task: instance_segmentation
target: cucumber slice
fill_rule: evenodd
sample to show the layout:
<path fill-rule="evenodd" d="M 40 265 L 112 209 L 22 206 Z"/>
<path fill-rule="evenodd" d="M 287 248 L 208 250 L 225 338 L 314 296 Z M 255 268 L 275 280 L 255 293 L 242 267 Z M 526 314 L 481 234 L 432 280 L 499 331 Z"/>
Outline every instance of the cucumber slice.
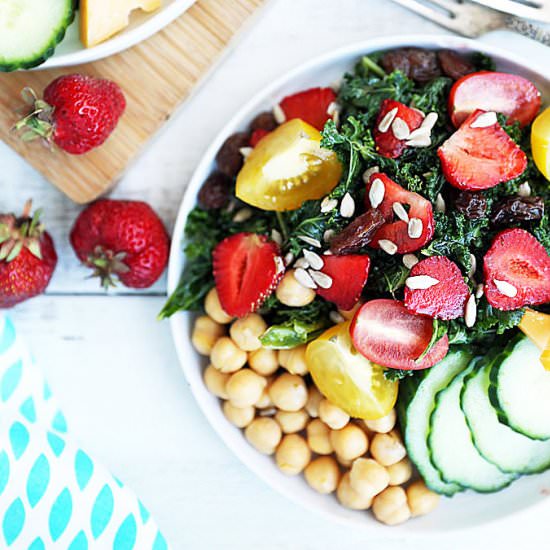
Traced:
<path fill-rule="evenodd" d="M 1 0 L 0 5 L 0 71 L 9 71 L 34 67 L 42 63 L 54 53 L 55 48 L 63 38 L 67 29 L 74 17 L 74 0 Z"/>
<path fill-rule="evenodd" d="M 471 372 L 465 379 L 461 397 L 461 404 L 476 447 L 483 457 L 494 464 L 503 471 L 511 473 L 526 474 L 538 473 L 550 467 L 550 441 L 539 441 L 528 438 L 518 433 L 499 421 L 496 410 L 492 406 L 488 395 L 490 370 L 497 359 L 498 357 L 484 361 L 481 367 Z"/>
<path fill-rule="evenodd" d="M 496 410 L 500 421 L 516 431 L 532 439 L 543 440 L 550 440 L 550 372 L 545 370 L 539 358 L 541 352 L 531 340 L 520 335 L 510 342 L 502 353 L 491 367 L 490 376 L 489 395 L 491 403 Z"/>
<path fill-rule="evenodd" d="M 443 360 L 432 367 L 421 372 L 415 373 L 414 377 L 405 379 L 400 382 L 400 390 L 398 404 L 400 420 L 409 457 L 416 467 L 430 489 L 438 493 L 450 496 L 464 489 L 460 485 L 443 481 L 439 472 L 432 464 L 427 443 L 429 428 L 429 419 L 435 404 L 435 395 L 443 388 L 447 387 L 456 374 L 462 371 L 468 364 L 471 358 L 471 354 L 463 350 L 448 353 Z"/>
<path fill-rule="evenodd" d="M 431 416 L 428 443 L 434 465 L 439 471 L 445 482 L 456 483 L 482 493 L 495 492 L 500 490 L 509 485 L 518 476 L 504 473 L 491 463 L 483 458 L 474 446 L 469 428 L 460 406 L 460 395 L 465 377 L 474 370 L 479 360 L 477 357 L 469 365 L 467 369 L 457 374 L 448 388 L 442 389 L 436 396 L 436 406 Z"/>

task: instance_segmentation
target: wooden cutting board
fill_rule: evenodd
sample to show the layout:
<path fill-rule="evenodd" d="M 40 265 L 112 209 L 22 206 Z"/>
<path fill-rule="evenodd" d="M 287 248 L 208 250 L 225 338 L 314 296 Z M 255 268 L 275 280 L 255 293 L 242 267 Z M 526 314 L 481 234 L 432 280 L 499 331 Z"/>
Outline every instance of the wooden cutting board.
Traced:
<path fill-rule="evenodd" d="M 52 183 L 77 203 L 85 203 L 93 200 L 107 191 L 121 178 L 126 168 L 213 65 L 234 35 L 262 4 L 265 0 L 200 0 L 183 15 L 163 30 L 148 40 L 124 52 L 106 59 L 80 66 L 62 69 L 0 74 L 0 138 L 29 162 Z M 80 72 L 114 80 L 123 88 L 127 101 L 127 109 L 116 130 L 103 146 L 84 155 L 72 156 L 59 150 L 51 152 L 39 142 L 23 143 L 10 129 L 19 116 L 15 111 L 23 105 L 19 92 L 25 85 L 41 92 L 52 79 L 69 72 Z"/>

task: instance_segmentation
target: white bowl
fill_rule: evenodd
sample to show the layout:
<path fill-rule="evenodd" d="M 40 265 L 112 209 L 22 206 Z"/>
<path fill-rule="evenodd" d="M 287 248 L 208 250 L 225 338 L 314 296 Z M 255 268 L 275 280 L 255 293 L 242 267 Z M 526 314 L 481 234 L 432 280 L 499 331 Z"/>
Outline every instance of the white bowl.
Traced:
<path fill-rule="evenodd" d="M 386 536 L 434 533 L 477 526 L 506 517 L 546 501 L 545 495 L 550 484 L 550 471 L 543 474 L 523 478 L 501 493 L 484 495 L 468 492 L 443 501 L 439 508 L 432 514 L 390 529 L 380 524 L 368 513 L 348 510 L 339 505 L 335 497 L 315 493 L 300 476 L 288 477 L 278 470 L 272 457 L 263 456 L 248 444 L 241 431 L 230 424 L 223 415 L 219 400 L 208 392 L 204 385 L 201 375 L 205 362 L 195 351 L 190 342 L 192 314 L 178 313 L 171 318 L 173 336 L 182 368 L 198 403 L 211 424 L 229 448 L 240 458 L 243 463 L 276 490 L 311 510 L 319 512 L 337 521 L 378 531 Z M 316 59 L 288 73 L 250 100 L 233 118 L 213 141 L 197 168 L 190 182 L 179 212 L 174 232 L 168 276 L 168 292 L 172 292 L 176 287 L 185 262 L 181 244 L 185 221 L 190 210 L 195 206 L 197 193 L 204 180 L 214 168 L 214 157 L 225 139 L 231 134 L 245 127 L 256 114 L 271 107 L 287 94 L 313 86 L 328 85 L 349 69 L 362 54 L 408 45 L 430 48 L 448 48 L 462 52 L 481 51 L 493 57 L 500 69 L 524 75 L 537 84 L 546 98 L 550 98 L 550 73 L 495 47 L 478 42 L 451 36 L 415 35 L 371 40 L 347 47 Z"/>
<path fill-rule="evenodd" d="M 79 12 L 77 11 L 75 20 L 69 28 L 64 39 L 57 47 L 54 55 L 35 69 L 46 69 L 76 65 L 95 61 L 120 52 L 135 45 L 151 36 L 165 27 L 182 14 L 193 4 L 195 0 L 164 0 L 163 7 L 153 13 L 147 13 L 137 9 L 132 15 L 130 25 L 122 31 L 99 45 L 89 48 L 85 48 L 80 41 L 79 34 Z"/>

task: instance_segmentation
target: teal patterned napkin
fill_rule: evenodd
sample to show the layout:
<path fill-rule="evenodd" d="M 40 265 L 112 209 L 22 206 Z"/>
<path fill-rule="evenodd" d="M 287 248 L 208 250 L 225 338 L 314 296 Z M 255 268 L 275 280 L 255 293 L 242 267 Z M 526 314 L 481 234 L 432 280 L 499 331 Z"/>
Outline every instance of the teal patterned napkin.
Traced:
<path fill-rule="evenodd" d="M 15 331 L 12 322 L 0 312 L 0 547 L 19 550 L 84 550 L 88 549 L 137 550 L 164 550 L 169 547 L 147 510 L 133 493 L 92 458 L 68 435 L 65 417 L 56 405 L 50 390 Z"/>

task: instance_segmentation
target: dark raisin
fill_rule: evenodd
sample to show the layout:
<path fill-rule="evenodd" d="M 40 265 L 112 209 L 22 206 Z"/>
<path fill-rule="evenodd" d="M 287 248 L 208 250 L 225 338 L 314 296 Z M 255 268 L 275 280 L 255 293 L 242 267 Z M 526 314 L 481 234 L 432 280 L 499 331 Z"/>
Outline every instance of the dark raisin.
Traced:
<path fill-rule="evenodd" d="M 521 197 L 517 196 L 507 198 L 500 201 L 494 206 L 492 211 L 491 220 L 494 225 L 507 225 L 515 223 L 540 220 L 544 214 L 544 200 L 540 197 Z"/>
<path fill-rule="evenodd" d="M 271 111 L 267 111 L 259 114 L 254 118 L 250 124 L 250 131 L 253 132 L 258 129 L 265 130 L 269 132 L 274 130 L 278 125 Z"/>
<path fill-rule="evenodd" d="M 244 160 L 242 155 L 240 149 L 249 145 L 249 134 L 245 132 L 238 132 L 228 137 L 220 149 L 216 156 L 216 160 L 219 170 L 226 175 L 230 177 L 235 177 L 242 167 Z"/>
<path fill-rule="evenodd" d="M 359 250 L 367 245 L 372 239 L 375 233 L 385 222 L 384 217 L 378 209 L 371 209 L 358 217 L 330 240 L 330 250 L 335 254 L 348 254 Z"/>
<path fill-rule="evenodd" d="M 381 63 L 386 72 L 392 72 L 395 70 L 399 70 L 417 82 L 423 84 L 441 75 L 441 72 L 437 60 L 436 52 L 418 48 L 403 48 L 391 51 L 382 56 Z"/>
<path fill-rule="evenodd" d="M 454 203 L 455 208 L 464 215 L 467 219 L 478 219 L 483 217 L 486 215 L 487 205 L 487 200 L 483 194 L 465 191 L 461 191 L 456 197 Z"/>
<path fill-rule="evenodd" d="M 475 72 L 476 70 L 473 64 L 468 61 L 465 57 L 451 50 L 440 50 L 437 55 L 441 69 L 443 74 L 455 80 L 457 80 L 468 74 Z"/>
<path fill-rule="evenodd" d="M 231 180 L 228 176 L 220 172 L 213 172 L 204 182 L 198 194 L 198 202 L 206 209 L 215 209 L 220 208 L 226 205 L 228 201 L 230 192 Z"/>

